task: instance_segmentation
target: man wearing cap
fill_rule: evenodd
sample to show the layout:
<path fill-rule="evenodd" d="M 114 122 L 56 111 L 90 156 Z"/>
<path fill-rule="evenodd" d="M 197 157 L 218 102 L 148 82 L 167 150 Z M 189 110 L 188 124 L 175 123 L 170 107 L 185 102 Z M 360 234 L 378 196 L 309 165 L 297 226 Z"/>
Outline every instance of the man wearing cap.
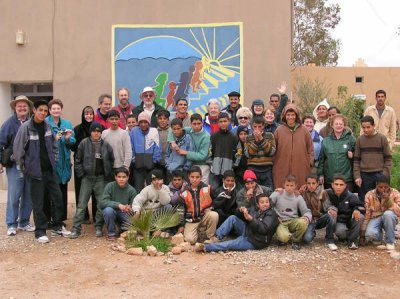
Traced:
<path fill-rule="evenodd" d="M 144 111 L 138 115 L 138 126 L 133 128 L 130 133 L 130 138 L 132 150 L 132 156 L 133 168 L 135 177 L 134 182 L 134 186 L 137 192 L 140 192 L 144 187 L 145 181 L 150 172 L 161 160 L 161 144 L 158 129 L 150 127 L 150 115 Z"/>
<path fill-rule="evenodd" d="M 117 93 L 119 104 L 113 107 L 112 110 L 115 110 L 119 112 L 120 117 L 120 121 L 119 125 L 122 129 L 126 129 L 126 121 L 129 115 L 131 115 L 134 108 L 134 105 L 129 103 L 129 99 L 130 93 L 129 89 L 126 87 L 120 87 L 122 88 L 118 88 Z"/>
<path fill-rule="evenodd" d="M 36 228 L 29 223 L 32 208 L 32 204 L 30 194 L 29 182 L 11 158 L 14 139 L 22 123 L 26 122 L 29 118 L 30 112 L 33 106 L 32 102 L 25 96 L 20 95 L 10 102 L 10 107 L 14 110 L 14 114 L 4 122 L 0 130 L 0 173 L 4 172 L 4 167 L 6 167 L 6 171 L 8 183 L 7 204 L 6 213 L 7 235 L 12 236 L 16 235 L 18 229 L 24 231 L 33 232 Z"/>
<path fill-rule="evenodd" d="M 238 109 L 241 108 L 240 99 L 240 93 L 235 91 L 233 91 L 228 94 L 229 101 L 229 105 L 225 107 L 222 111 L 228 113 L 230 117 L 232 126 L 235 127 L 239 125 L 238 122 L 238 120 L 236 114 Z"/>
<path fill-rule="evenodd" d="M 148 114 L 151 120 L 150 125 L 155 128 L 157 127 L 157 116 L 156 118 L 157 112 L 161 109 L 163 109 L 163 107 L 154 102 L 156 95 L 156 94 L 152 87 L 145 87 L 140 95 L 140 99 L 142 100 L 141 104 L 133 109 L 132 114 L 137 115 L 144 111 Z"/>
<path fill-rule="evenodd" d="M 17 133 L 13 145 L 13 155 L 16 163 L 29 181 L 31 189 L 32 206 L 36 228 L 35 233 L 36 240 L 41 243 L 48 243 L 49 241 L 46 232 L 48 221 L 43 209 L 44 203 L 44 195 L 46 194 L 54 207 L 53 224 L 51 236 L 66 236 L 70 234 L 62 225 L 63 204 L 61 191 L 57 181 L 56 170 L 56 164 L 58 152 L 58 143 L 50 125 L 45 121 L 48 111 L 48 103 L 44 100 L 39 100 L 34 103 L 33 113 L 34 117 L 23 123 Z"/>
<path fill-rule="evenodd" d="M 236 198 L 237 208 L 245 207 L 248 208 L 256 206 L 256 197 L 261 194 L 265 193 L 268 197 L 272 192 L 271 188 L 257 184 L 257 177 L 255 173 L 251 170 L 247 170 L 244 172 L 243 179 L 245 186 L 238 193 Z"/>

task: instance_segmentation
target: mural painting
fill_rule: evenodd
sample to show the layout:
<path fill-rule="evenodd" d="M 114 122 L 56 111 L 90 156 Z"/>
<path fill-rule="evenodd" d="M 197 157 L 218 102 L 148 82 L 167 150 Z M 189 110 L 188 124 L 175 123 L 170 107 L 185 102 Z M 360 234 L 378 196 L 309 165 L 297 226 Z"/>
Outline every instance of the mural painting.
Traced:
<path fill-rule="evenodd" d="M 117 88 L 124 86 L 129 88 L 131 92 L 130 101 L 135 105 L 140 104 L 139 94 L 144 86 L 152 86 L 157 93 L 156 102 L 172 112 L 177 99 L 184 98 L 188 100 L 190 113 L 199 113 L 203 116 L 206 112 L 206 103 L 211 98 L 219 99 L 223 108 L 228 104 L 227 94 L 232 91 L 242 92 L 243 73 L 242 48 L 242 23 L 221 23 L 223 24 L 183 25 L 114 25 L 112 29 L 112 57 L 113 87 L 114 95 Z"/>

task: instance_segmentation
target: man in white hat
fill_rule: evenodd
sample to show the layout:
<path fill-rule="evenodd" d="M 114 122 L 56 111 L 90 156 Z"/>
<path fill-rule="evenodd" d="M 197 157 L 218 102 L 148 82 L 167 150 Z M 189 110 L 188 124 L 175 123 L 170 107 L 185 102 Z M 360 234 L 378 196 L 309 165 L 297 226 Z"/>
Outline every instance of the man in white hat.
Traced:
<path fill-rule="evenodd" d="M 11 157 L 14 139 L 16 134 L 22 123 L 28 120 L 33 104 L 26 96 L 20 95 L 10 102 L 10 106 L 15 112 L 12 116 L 5 121 L 0 130 L 0 173 L 3 173 L 5 166 L 7 175 L 8 185 L 7 204 L 6 213 L 7 235 L 12 236 L 16 235 L 18 229 L 24 231 L 34 232 L 35 227 L 29 223 L 32 208 L 32 204 L 28 181 L 24 176 Z"/>
<path fill-rule="evenodd" d="M 163 107 L 154 102 L 156 95 L 155 90 L 151 87 L 145 87 L 141 93 L 140 96 L 141 101 L 142 99 L 142 103 L 133 109 L 132 114 L 136 115 L 138 116 L 141 112 L 145 111 L 148 114 L 151 119 L 150 126 L 156 128 L 157 126 L 157 119 L 156 115 L 159 110 L 164 109 Z"/>

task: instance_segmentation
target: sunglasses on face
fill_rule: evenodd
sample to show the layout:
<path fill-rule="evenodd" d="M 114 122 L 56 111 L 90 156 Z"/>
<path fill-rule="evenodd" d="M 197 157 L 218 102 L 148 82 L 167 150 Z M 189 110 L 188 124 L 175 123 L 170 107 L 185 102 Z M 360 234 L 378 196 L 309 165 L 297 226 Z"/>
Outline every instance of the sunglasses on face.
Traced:
<path fill-rule="evenodd" d="M 249 117 L 240 116 L 242 117 L 238 117 L 238 119 L 245 120 L 249 119 L 247 118 Z"/>

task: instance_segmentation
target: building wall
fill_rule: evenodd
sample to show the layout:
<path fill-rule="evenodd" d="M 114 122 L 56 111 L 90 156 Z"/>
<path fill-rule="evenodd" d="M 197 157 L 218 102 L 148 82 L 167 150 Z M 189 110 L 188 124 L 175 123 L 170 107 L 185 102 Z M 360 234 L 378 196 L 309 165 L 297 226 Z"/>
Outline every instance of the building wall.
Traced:
<path fill-rule="evenodd" d="M 375 103 L 375 92 L 380 89 L 386 90 L 387 96 L 387 103 L 395 109 L 397 117 L 400 118 L 400 103 L 399 99 L 400 95 L 400 67 L 321 67 L 305 66 L 303 67 L 297 67 L 292 70 L 292 84 L 295 85 L 297 76 L 303 76 L 312 80 L 317 78 L 321 81 L 325 81 L 330 88 L 329 98 L 333 99 L 337 97 L 337 88 L 340 86 L 347 86 L 349 95 L 366 95 L 366 105 L 370 105 Z M 363 83 L 355 83 L 355 77 L 363 77 Z M 294 100 L 298 100 L 293 94 Z"/>
<path fill-rule="evenodd" d="M 70 1 L 66 0 L 1 0 L 0 5 L 0 39 L 2 43 L 0 50 L 0 82 L 18 83 L 23 82 L 53 82 L 54 97 L 64 100 L 64 116 L 76 124 L 80 121 L 80 112 L 84 105 L 89 104 L 97 106 L 97 97 L 104 92 L 111 93 L 111 25 L 116 24 L 183 24 L 237 22 L 243 22 L 244 88 L 244 102 L 249 105 L 254 98 L 268 98 L 269 94 L 274 93 L 282 80 L 290 82 L 291 29 L 291 1 L 235 0 L 206 0 L 198 1 L 178 0 L 174 1 L 154 0 L 121 0 L 117 1 L 95 0 Z M 15 44 L 15 34 L 18 29 L 26 32 L 27 43 L 21 47 Z"/>

